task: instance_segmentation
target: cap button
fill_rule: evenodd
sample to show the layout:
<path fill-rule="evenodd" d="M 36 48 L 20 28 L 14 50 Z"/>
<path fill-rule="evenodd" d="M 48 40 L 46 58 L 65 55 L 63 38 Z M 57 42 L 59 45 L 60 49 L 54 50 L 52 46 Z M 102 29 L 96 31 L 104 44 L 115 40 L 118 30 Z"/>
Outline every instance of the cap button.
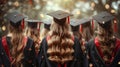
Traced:
<path fill-rule="evenodd" d="M 102 23 L 105 24 L 104 20 Z"/>

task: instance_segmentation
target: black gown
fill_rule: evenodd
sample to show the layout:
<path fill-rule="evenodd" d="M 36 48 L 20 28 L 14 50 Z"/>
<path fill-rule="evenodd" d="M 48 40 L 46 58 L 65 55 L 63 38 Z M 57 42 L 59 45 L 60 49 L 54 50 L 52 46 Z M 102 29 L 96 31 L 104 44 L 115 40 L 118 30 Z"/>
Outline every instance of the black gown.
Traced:
<path fill-rule="evenodd" d="M 84 55 L 81 49 L 81 47 L 78 39 L 76 38 L 74 38 L 74 46 L 73 46 L 75 53 L 74 51 L 74 55 L 75 59 L 66 63 L 65 62 L 66 66 L 62 65 L 60 66 L 63 67 L 88 67 L 88 62 L 86 57 L 85 54 Z M 47 50 L 48 46 L 46 38 L 44 38 L 41 43 L 39 55 L 38 53 L 38 66 L 41 67 L 59 67 L 57 63 L 55 62 L 50 61 L 48 58 Z"/>
<path fill-rule="evenodd" d="M 23 67 L 35 67 L 35 49 L 33 40 L 27 37 L 27 42 L 25 47 L 23 51 L 24 58 L 22 59 Z M 2 44 L 2 38 L 0 41 L 0 66 L 1 67 L 1 65 L 4 65 L 4 67 L 10 67 L 11 62 L 10 62 L 9 58 L 6 53 Z M 10 49 L 11 41 L 10 43 L 11 38 L 10 37 L 6 37 L 7 44 Z M 27 62 L 29 61 L 33 61 L 31 63 Z"/>
<path fill-rule="evenodd" d="M 117 45 L 117 49 L 118 49 L 116 52 L 116 56 L 115 54 L 113 61 L 108 65 L 110 66 L 107 66 L 101 57 L 98 51 L 94 41 L 96 39 L 93 39 L 91 40 L 87 43 L 86 44 L 87 51 L 90 57 L 90 61 L 88 62 L 91 62 L 93 65 L 93 67 L 120 67 L 120 40 L 116 39 L 116 44 L 114 45 Z"/>

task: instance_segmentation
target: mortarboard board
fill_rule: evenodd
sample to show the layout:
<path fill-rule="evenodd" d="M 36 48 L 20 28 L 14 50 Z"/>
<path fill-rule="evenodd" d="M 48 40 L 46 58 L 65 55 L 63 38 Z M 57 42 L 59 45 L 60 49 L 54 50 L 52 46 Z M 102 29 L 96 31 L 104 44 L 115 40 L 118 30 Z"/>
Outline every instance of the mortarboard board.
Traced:
<path fill-rule="evenodd" d="M 91 19 L 89 18 L 83 18 L 79 20 L 79 24 L 85 27 L 90 25 Z"/>
<path fill-rule="evenodd" d="M 21 21 L 26 17 L 24 15 L 16 11 L 9 13 L 6 15 L 5 16 L 6 19 L 9 20 L 11 25 L 15 27 L 19 27 L 17 26 L 21 25 Z"/>
<path fill-rule="evenodd" d="M 47 29 L 50 30 L 50 26 L 52 22 L 52 20 L 43 20 L 44 25 L 44 29 L 45 28 Z"/>
<path fill-rule="evenodd" d="M 57 19 L 62 19 L 68 17 L 68 16 L 72 16 L 73 15 L 64 11 L 58 10 L 59 11 L 55 11 L 47 14 Z"/>
<path fill-rule="evenodd" d="M 72 31 L 78 31 L 79 29 L 79 24 L 80 26 L 79 21 L 78 19 L 71 19 L 70 22 L 70 24 Z"/>
<path fill-rule="evenodd" d="M 27 23 L 28 21 L 28 27 L 33 28 L 40 28 L 40 25 L 41 21 L 39 20 L 26 20 Z"/>
<path fill-rule="evenodd" d="M 93 16 L 93 20 L 94 18 L 99 24 L 101 26 L 104 28 L 109 27 L 109 25 L 112 24 L 108 22 L 112 22 L 110 21 L 114 19 L 114 15 L 113 17 L 110 13 L 106 12 L 102 12 L 97 15 Z"/>
<path fill-rule="evenodd" d="M 89 18 L 83 18 L 79 20 L 80 28 L 80 32 L 83 32 L 83 28 L 90 27 L 91 25 L 91 19 Z"/>
<path fill-rule="evenodd" d="M 56 11 L 46 14 L 53 17 L 55 22 L 59 24 L 63 24 L 61 23 L 65 22 L 67 17 L 71 16 L 73 15 L 64 11 L 59 10 L 57 11 Z"/>

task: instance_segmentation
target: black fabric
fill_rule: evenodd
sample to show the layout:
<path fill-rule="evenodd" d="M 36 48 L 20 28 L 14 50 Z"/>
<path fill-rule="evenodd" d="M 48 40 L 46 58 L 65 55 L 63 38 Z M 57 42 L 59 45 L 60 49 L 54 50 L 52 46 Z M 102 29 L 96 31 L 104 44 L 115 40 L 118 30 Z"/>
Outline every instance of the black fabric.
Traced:
<path fill-rule="evenodd" d="M 98 52 L 94 42 L 94 39 L 91 40 L 87 43 L 86 44 L 87 51 L 90 57 L 89 63 L 92 63 L 93 65 L 93 67 L 107 67 L 102 59 L 99 53 Z M 120 67 L 120 64 L 117 63 L 120 62 L 120 49 L 119 49 L 113 61 L 110 65 L 111 66 L 107 66 L 110 67 Z"/>
<path fill-rule="evenodd" d="M 39 23 L 36 22 L 28 22 L 28 27 L 33 28 L 37 28 L 37 24 Z"/>
<path fill-rule="evenodd" d="M 40 27 L 40 23 L 43 23 L 39 20 L 26 20 L 27 24 L 28 22 L 28 27 L 33 28 L 37 28 L 39 24 L 39 28 Z"/>
<path fill-rule="evenodd" d="M 72 61 L 70 61 L 66 63 L 67 67 L 88 67 L 88 63 L 86 57 L 85 55 L 84 57 L 84 53 L 83 55 L 80 44 L 78 39 L 76 37 L 74 40 L 74 46 L 73 46 L 75 53 L 74 51 L 74 55 L 75 59 Z M 41 44 L 40 51 L 38 55 L 38 61 L 39 67 L 58 67 L 58 64 L 49 60 L 48 58 L 47 49 L 48 48 L 46 38 L 44 39 L 43 40 Z"/>
<path fill-rule="evenodd" d="M 35 67 L 35 49 L 34 44 L 32 39 L 28 38 L 28 40 L 25 48 L 24 49 L 24 54 L 23 52 L 24 56 L 24 57 L 23 61 L 22 59 L 23 67 Z M 5 50 L 4 50 L 2 45 L 2 41 L 0 39 L 0 66 L 2 64 L 6 67 L 10 67 L 10 62 L 8 57 L 5 52 Z M 10 38 L 9 37 L 5 38 L 7 39 L 7 43 L 10 49 L 11 42 L 10 44 Z M 29 61 L 33 61 L 31 63 L 27 62 Z M 31 50 L 30 51 L 30 49 L 31 49 Z"/>
<path fill-rule="evenodd" d="M 77 26 L 71 26 L 72 31 L 79 31 L 79 25 Z"/>
<path fill-rule="evenodd" d="M 45 29 L 50 30 L 50 26 L 52 25 L 48 24 L 44 24 L 44 28 L 47 28 Z"/>

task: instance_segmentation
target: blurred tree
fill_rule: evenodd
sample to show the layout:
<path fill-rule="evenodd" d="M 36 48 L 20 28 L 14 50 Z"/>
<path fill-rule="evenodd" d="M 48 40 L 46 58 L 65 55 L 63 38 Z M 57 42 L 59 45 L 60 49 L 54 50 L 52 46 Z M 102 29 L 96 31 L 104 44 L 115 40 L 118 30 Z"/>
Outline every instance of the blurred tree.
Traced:
<path fill-rule="evenodd" d="M 91 16 L 103 11 L 107 11 L 112 14 L 120 21 L 120 0 L 23 0 L 25 1 L 21 0 L 0 0 L 0 22 L 1 20 L 0 25 L 0 33 L 3 33 L 1 34 L 0 35 L 0 36 L 5 35 L 5 31 L 2 31 L 2 26 L 6 25 L 5 21 L 4 20 L 4 15 L 8 12 L 13 10 L 17 10 L 24 14 L 28 16 L 29 19 L 38 19 L 40 20 L 44 18 L 46 13 L 56 10 L 58 10 L 62 9 L 70 12 L 74 14 L 74 16 L 72 17 L 76 18 L 81 19 L 79 18 L 87 17 Z M 118 26 L 118 29 L 117 36 L 120 37 L 120 26 Z M 118 25 L 120 25 L 120 22 L 118 22 Z M 114 6 L 118 8 L 117 9 L 115 8 L 114 7 Z"/>
<path fill-rule="evenodd" d="M 93 8 L 94 10 L 92 11 L 97 11 L 97 13 L 99 13 L 103 11 L 106 11 L 110 13 L 116 17 L 118 21 L 117 23 L 118 25 L 117 24 L 118 30 L 115 34 L 116 36 L 120 38 L 120 25 L 119 27 L 120 23 L 120 8 L 119 10 L 120 6 L 120 2 L 119 4 L 120 1 L 118 0 L 92 0 L 91 3 L 94 3 L 95 6 Z M 112 6 L 116 6 L 117 8 L 116 9 Z M 115 3 L 114 5 L 112 4 Z M 118 5 L 119 5 L 119 6 L 118 7 Z"/>
<path fill-rule="evenodd" d="M 8 12 L 15 10 L 17 10 L 29 17 L 29 19 L 41 19 L 40 15 L 39 15 L 42 11 L 42 10 L 46 4 L 47 3 L 43 0 L 23 0 L 25 1 L 21 0 L 0 0 L 0 22 L 1 20 L 0 25 L 0 36 L 6 35 L 8 33 L 6 31 L 8 30 L 4 31 L 3 32 L 2 28 L 4 25 L 7 26 L 6 21 L 4 19 L 4 15 Z"/>

